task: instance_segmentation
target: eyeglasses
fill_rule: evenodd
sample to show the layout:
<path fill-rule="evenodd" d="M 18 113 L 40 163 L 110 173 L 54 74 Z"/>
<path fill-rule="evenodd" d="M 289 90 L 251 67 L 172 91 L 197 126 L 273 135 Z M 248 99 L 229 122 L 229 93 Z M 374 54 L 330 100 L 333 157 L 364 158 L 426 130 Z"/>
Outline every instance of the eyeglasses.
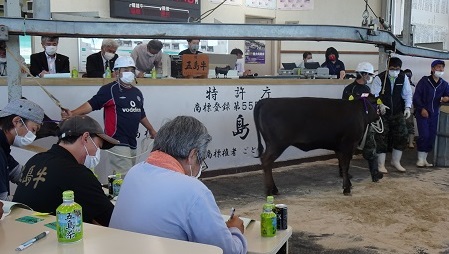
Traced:
<path fill-rule="evenodd" d="M 200 171 L 202 172 L 207 170 L 208 169 L 208 165 L 206 164 L 205 160 L 200 160 L 199 154 L 198 156 L 197 154 L 197 159 L 200 164 Z"/>

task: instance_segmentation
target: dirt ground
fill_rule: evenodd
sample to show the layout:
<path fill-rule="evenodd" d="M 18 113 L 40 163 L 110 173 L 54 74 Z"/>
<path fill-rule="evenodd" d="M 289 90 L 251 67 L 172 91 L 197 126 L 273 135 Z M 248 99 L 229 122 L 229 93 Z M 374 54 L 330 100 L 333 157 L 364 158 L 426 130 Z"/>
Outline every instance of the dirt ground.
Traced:
<path fill-rule="evenodd" d="M 275 181 L 281 194 L 275 197 L 275 203 L 283 203 L 288 205 L 288 223 L 294 230 L 289 242 L 290 253 L 414 253 L 418 254 L 433 253 L 449 253 L 449 168 L 418 169 L 415 165 L 416 159 L 416 150 L 406 150 L 401 164 L 407 169 L 407 173 L 399 173 L 389 166 L 389 155 L 387 155 L 387 168 L 391 172 L 376 184 L 371 181 L 366 161 L 359 155 L 355 156 L 351 164 L 350 172 L 353 176 L 352 183 L 352 196 L 343 196 L 342 191 L 342 180 L 338 176 L 337 159 L 308 163 L 275 169 L 274 174 Z M 212 191 L 222 212 L 226 214 L 234 206 L 238 215 L 258 220 L 265 199 L 262 178 L 262 171 L 251 172 L 203 179 L 203 181 Z"/>

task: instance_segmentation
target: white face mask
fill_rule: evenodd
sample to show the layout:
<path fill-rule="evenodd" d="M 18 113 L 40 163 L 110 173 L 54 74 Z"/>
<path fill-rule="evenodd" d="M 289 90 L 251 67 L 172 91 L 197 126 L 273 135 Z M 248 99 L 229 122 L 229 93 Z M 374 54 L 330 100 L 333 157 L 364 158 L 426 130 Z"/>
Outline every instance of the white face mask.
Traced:
<path fill-rule="evenodd" d="M 132 72 L 122 72 L 120 79 L 123 83 L 128 84 L 132 84 L 135 80 L 135 74 Z"/>
<path fill-rule="evenodd" d="M 190 165 L 189 164 L 190 173 L 190 177 L 193 177 L 197 179 L 201 176 L 202 171 L 200 167 L 199 171 L 196 176 L 193 176 L 192 166 Z"/>
<path fill-rule="evenodd" d="M 45 46 L 45 52 L 49 55 L 53 55 L 55 54 L 57 50 L 57 46 Z"/>
<path fill-rule="evenodd" d="M 312 57 L 311 59 L 305 59 L 304 62 L 313 62 L 313 61 Z"/>
<path fill-rule="evenodd" d="M 7 59 L 2 57 L 0 57 L 0 63 L 6 63 Z"/>
<path fill-rule="evenodd" d="M 368 84 L 372 83 L 374 78 L 372 76 L 368 76 L 367 82 Z"/>
<path fill-rule="evenodd" d="M 444 72 L 439 71 L 435 71 L 434 74 L 436 77 L 441 78 L 444 74 Z"/>
<path fill-rule="evenodd" d="M 30 131 L 29 131 L 22 119 L 21 120 L 24 126 L 27 130 L 27 132 L 25 136 L 19 136 L 17 131 L 15 127 L 16 136 L 14 137 L 13 146 L 20 147 L 26 146 L 30 144 L 35 140 L 36 137 L 37 136 Z"/>
<path fill-rule="evenodd" d="M 105 52 L 103 58 L 104 56 L 105 60 L 109 61 L 110 60 L 114 58 L 115 54 L 109 52 Z"/>
<path fill-rule="evenodd" d="M 398 77 L 400 71 L 398 70 L 389 70 L 389 74 L 390 76 L 395 78 Z"/>
<path fill-rule="evenodd" d="M 156 54 L 148 53 L 149 57 L 154 57 L 155 55 Z"/>
<path fill-rule="evenodd" d="M 86 151 L 87 155 L 85 159 L 84 164 L 87 168 L 91 169 L 94 168 L 99 164 L 100 160 L 100 150 L 96 145 L 90 136 L 89 137 L 90 139 L 94 145 L 97 149 L 95 155 L 93 156 L 89 155 L 88 151 L 85 145 L 84 147 Z"/>

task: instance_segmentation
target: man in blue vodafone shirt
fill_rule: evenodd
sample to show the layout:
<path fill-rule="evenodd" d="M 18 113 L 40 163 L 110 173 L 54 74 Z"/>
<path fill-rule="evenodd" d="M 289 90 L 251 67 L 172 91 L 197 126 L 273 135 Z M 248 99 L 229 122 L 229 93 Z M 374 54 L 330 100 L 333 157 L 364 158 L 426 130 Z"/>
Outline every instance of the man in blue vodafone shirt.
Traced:
<path fill-rule="evenodd" d="M 117 80 L 101 87 L 97 93 L 88 101 L 73 111 L 65 110 L 62 113 L 62 118 L 64 119 L 73 115 L 80 115 L 87 114 L 95 110 L 99 110 L 104 107 L 104 115 L 105 133 L 110 136 L 120 141 L 121 144 L 109 150 L 114 154 L 110 154 L 109 161 L 111 169 L 122 174 L 126 173 L 135 163 L 135 158 L 126 158 L 129 157 L 135 157 L 137 142 L 136 138 L 138 129 L 140 123 L 148 130 L 151 138 L 155 138 L 156 132 L 146 116 L 143 105 L 144 101 L 143 96 L 141 91 L 133 85 L 135 81 L 135 61 L 129 56 L 117 58 L 114 68 L 116 74 Z M 117 154 L 121 156 L 113 155 Z"/>

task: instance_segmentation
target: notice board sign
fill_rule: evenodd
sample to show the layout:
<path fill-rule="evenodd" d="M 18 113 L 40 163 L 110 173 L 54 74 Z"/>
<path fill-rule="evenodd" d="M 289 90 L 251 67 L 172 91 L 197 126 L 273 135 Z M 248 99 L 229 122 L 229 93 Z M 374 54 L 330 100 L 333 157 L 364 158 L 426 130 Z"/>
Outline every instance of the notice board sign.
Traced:
<path fill-rule="evenodd" d="M 209 57 L 205 54 L 186 54 L 182 55 L 182 75 L 185 77 L 191 78 L 196 77 L 207 78 L 209 70 Z"/>
<path fill-rule="evenodd" d="M 182 1 L 170 0 L 110 0 L 110 16 L 114 18 L 119 18 L 134 19 L 150 21 L 179 22 L 186 22 L 200 17 L 200 0 L 186 0 Z"/>

